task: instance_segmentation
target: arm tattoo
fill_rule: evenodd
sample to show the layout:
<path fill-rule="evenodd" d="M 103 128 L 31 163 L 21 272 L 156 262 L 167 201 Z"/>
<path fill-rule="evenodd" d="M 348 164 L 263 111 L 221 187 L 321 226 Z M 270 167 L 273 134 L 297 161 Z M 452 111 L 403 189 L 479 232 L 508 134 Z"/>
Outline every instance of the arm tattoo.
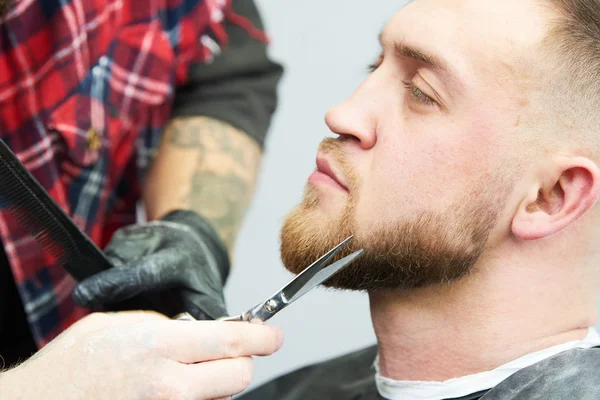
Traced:
<path fill-rule="evenodd" d="M 193 173 L 189 182 L 180 182 L 184 189 L 180 201 L 182 206 L 195 211 L 212 222 L 220 236 L 231 251 L 246 211 L 252 197 L 261 154 L 260 148 L 249 136 L 227 124 L 210 118 L 200 117 L 175 119 L 170 125 L 165 134 L 165 140 L 169 145 L 194 153 L 195 160 Z"/>

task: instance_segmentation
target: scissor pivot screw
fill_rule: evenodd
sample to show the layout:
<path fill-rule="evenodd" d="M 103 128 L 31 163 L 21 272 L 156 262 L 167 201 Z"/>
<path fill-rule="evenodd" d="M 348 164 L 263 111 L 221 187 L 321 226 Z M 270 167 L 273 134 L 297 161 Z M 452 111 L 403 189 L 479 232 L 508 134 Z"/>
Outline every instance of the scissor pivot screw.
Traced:
<path fill-rule="evenodd" d="M 265 307 L 268 312 L 272 312 L 277 308 L 278 304 L 277 300 L 271 299 L 266 303 Z"/>

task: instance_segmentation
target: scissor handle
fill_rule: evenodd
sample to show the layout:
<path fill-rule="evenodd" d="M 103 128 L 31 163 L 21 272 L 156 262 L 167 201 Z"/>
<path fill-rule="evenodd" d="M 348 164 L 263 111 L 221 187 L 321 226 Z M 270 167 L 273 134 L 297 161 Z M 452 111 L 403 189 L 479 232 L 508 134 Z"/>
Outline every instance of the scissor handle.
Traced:
<path fill-rule="evenodd" d="M 196 321 L 196 319 L 190 314 L 186 312 L 178 314 L 172 318 L 176 320 L 189 321 Z M 236 316 L 231 316 L 218 318 L 217 321 L 246 321 L 243 315 L 240 315 Z"/>
<path fill-rule="evenodd" d="M 263 314 L 257 313 L 256 314 L 256 310 L 260 309 L 260 306 L 258 306 L 253 309 L 246 312 L 240 315 L 234 316 L 229 316 L 218 318 L 217 321 L 247 322 L 258 324 L 263 324 L 269 317 Z"/>
<path fill-rule="evenodd" d="M 240 315 L 234 316 L 227 316 L 216 319 L 218 321 L 236 321 L 256 323 L 261 324 L 265 322 L 278 312 L 287 306 L 288 303 L 282 292 L 279 292 L 265 302 L 259 304 L 251 309 Z M 192 321 L 196 320 L 191 314 L 184 312 L 175 316 L 174 319 L 179 320 Z"/>
<path fill-rule="evenodd" d="M 218 318 L 217 321 L 223 321 L 242 322 L 250 322 L 246 320 L 245 320 L 243 315 L 239 315 L 235 316 L 229 316 Z"/>
<path fill-rule="evenodd" d="M 190 314 L 186 312 L 185 312 L 178 314 L 173 317 L 174 320 L 180 320 L 191 321 L 195 321 L 196 319 Z"/>
<path fill-rule="evenodd" d="M 242 315 L 243 320 L 258 323 L 263 323 L 267 321 L 277 313 L 286 307 L 289 303 L 282 291 L 279 291 L 266 301 L 259 304 L 254 307 L 243 314 Z"/>

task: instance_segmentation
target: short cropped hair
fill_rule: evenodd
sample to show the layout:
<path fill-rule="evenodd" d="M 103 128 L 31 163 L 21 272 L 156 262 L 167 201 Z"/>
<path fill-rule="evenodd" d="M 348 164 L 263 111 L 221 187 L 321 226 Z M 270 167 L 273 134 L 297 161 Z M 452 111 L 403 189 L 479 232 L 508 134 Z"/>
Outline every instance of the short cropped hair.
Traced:
<path fill-rule="evenodd" d="M 540 0 L 545 7 L 549 5 L 556 17 L 551 20 L 548 34 L 542 44 L 542 51 L 548 55 L 546 59 L 554 68 L 558 68 L 559 74 L 553 75 L 551 84 L 554 88 L 554 94 L 560 97 L 561 108 L 557 112 L 563 114 L 564 119 L 571 122 L 577 121 L 582 124 L 577 128 L 592 134 L 585 140 L 595 142 L 593 153 L 600 155 L 600 0 Z"/>
<path fill-rule="evenodd" d="M 564 61 L 570 73 L 569 83 L 579 89 L 584 89 L 596 98 L 600 98 L 600 0 L 545 0 L 550 2 L 559 13 L 559 17 L 553 21 L 550 32 L 545 41 L 547 45 L 552 47 L 562 53 Z"/>

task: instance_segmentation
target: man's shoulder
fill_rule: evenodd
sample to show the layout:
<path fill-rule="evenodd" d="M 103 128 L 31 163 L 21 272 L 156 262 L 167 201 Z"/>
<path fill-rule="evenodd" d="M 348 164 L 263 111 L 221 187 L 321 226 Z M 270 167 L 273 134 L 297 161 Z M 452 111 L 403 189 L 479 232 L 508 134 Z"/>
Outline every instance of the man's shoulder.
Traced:
<path fill-rule="evenodd" d="M 253 390 L 238 399 L 243 400 L 302 400 L 310 398 L 347 400 L 356 399 L 375 399 L 379 397 L 368 397 L 369 394 L 375 394 L 376 390 L 374 378 L 373 362 L 377 353 L 377 346 L 371 346 L 358 351 L 341 356 L 319 363 L 307 366 L 277 378 Z"/>
<path fill-rule="evenodd" d="M 574 349 L 566 351 L 516 372 L 485 395 L 481 400 L 514 400 L 520 399 L 537 400 L 561 400 L 565 399 L 594 400 L 600 399 L 600 348 L 591 348 L 587 349 Z"/>

